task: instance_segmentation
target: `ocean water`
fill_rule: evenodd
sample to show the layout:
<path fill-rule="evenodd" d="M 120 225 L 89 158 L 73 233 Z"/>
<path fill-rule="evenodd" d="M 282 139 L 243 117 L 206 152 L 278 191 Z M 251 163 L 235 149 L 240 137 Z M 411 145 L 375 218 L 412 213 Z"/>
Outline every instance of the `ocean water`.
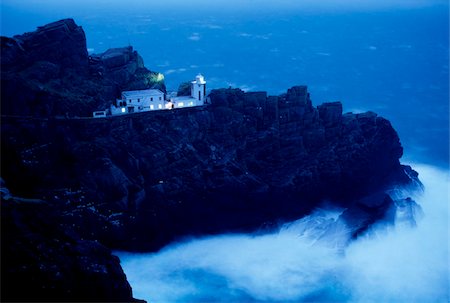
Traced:
<path fill-rule="evenodd" d="M 415 164 L 414 166 L 423 177 L 426 190 L 422 193 L 410 193 L 422 207 L 423 211 L 413 212 L 416 225 L 397 217 L 395 226 L 377 225 L 364 237 L 345 245 L 348 238 L 345 225 L 336 222 L 339 211 L 319 210 L 295 222 L 285 225 L 276 232 L 264 235 L 230 234 L 188 240 L 168 246 L 156 253 L 137 253 L 117 252 L 133 290 L 134 296 L 154 302 L 449 302 L 449 261 L 448 222 L 449 208 L 448 203 L 449 173 L 432 166 Z"/>
<path fill-rule="evenodd" d="M 356 112 L 372 110 L 389 119 L 398 132 L 405 149 L 405 159 L 448 167 L 449 130 L 449 17 L 448 2 L 440 0 L 382 1 L 367 0 L 362 3 L 354 0 L 335 1 L 331 0 L 313 1 L 223 0 L 211 2 L 200 0 L 188 2 L 174 0 L 168 1 L 99 1 L 94 4 L 86 0 L 75 1 L 37 0 L 2 0 L 1 5 L 1 34 L 10 36 L 33 30 L 39 25 L 71 16 L 85 29 L 89 51 L 95 53 L 102 52 L 111 47 L 133 46 L 142 56 L 148 69 L 164 73 L 168 88 L 175 91 L 181 82 L 193 79 L 197 73 L 205 74 L 209 89 L 233 86 L 248 91 L 264 90 L 274 95 L 285 92 L 292 85 L 308 84 L 314 105 L 339 100 L 343 102 L 344 110 Z"/>
<path fill-rule="evenodd" d="M 194 78 L 197 73 L 205 75 L 209 89 L 233 86 L 248 91 L 267 91 L 273 95 L 282 93 L 294 85 L 307 84 L 315 106 L 327 101 L 343 101 L 344 111 L 360 112 L 371 110 L 389 119 L 398 132 L 405 151 L 401 162 L 411 162 L 425 185 L 425 193 L 416 197 L 423 210 L 423 219 L 417 218 L 417 228 L 399 224 L 395 227 L 374 229 L 370 235 L 346 246 L 345 226 L 335 226 L 332 244 L 314 237 L 318 224 L 332 224 L 339 212 L 321 210 L 274 233 L 264 235 L 236 234 L 202 238 L 173 244 L 154 254 L 135 254 L 117 252 L 136 296 L 154 302 L 192 301 L 299 302 L 322 301 L 367 302 L 449 302 L 448 262 L 449 132 L 449 1 L 433 0 L 387 1 L 327 0 L 317 1 L 221 0 L 210 2 L 204 0 L 182 1 L 111 1 L 1 0 L 1 34 L 8 36 L 34 30 L 37 26 L 63 18 L 72 17 L 85 29 L 89 53 L 99 53 L 109 48 L 131 45 L 140 53 L 149 69 L 164 73 L 166 84 L 170 90 L 176 90 L 180 83 Z"/>

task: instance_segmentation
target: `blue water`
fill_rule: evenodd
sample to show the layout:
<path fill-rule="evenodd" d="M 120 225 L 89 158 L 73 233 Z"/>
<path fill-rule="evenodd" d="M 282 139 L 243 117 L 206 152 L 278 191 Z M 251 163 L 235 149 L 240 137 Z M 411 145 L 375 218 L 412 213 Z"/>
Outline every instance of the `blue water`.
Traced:
<path fill-rule="evenodd" d="M 121 260 L 136 297 L 158 302 L 210 301 L 283 302 L 289 301 L 404 302 L 447 302 L 449 297 L 448 259 L 449 121 L 449 29 L 448 2 L 439 0 L 419 0 L 363 1 L 369 6 L 361 8 L 352 0 L 299 1 L 216 0 L 214 7 L 203 0 L 181 1 L 112 1 L 1 0 L 1 34 L 9 36 L 33 30 L 38 26 L 62 18 L 73 17 L 86 31 L 89 52 L 102 52 L 108 48 L 132 45 L 142 56 L 148 69 L 164 73 L 168 88 L 175 91 L 180 82 L 192 79 L 199 71 L 206 76 L 209 88 L 236 87 L 251 91 L 264 90 L 272 94 L 280 94 L 293 85 L 308 84 L 314 104 L 338 100 L 343 102 L 344 110 L 357 112 L 372 110 L 389 119 L 398 132 L 405 151 L 402 161 L 431 164 L 441 169 L 415 164 L 426 187 L 425 195 L 417 198 L 424 210 L 425 216 L 416 229 L 396 229 L 354 242 L 343 253 L 319 244 L 313 247 L 294 234 L 283 232 L 254 237 L 250 235 L 225 235 L 171 245 L 158 253 L 137 255 L 120 252 Z M 199 4 L 198 8 L 187 7 L 193 3 Z"/>
<path fill-rule="evenodd" d="M 424 178 L 425 193 L 413 196 L 422 206 L 425 215 L 421 217 L 420 212 L 412 212 L 417 226 L 412 228 L 404 209 L 397 210 L 395 225 L 374 227 L 367 235 L 344 245 L 349 236 L 344 224 L 335 221 L 338 215 L 326 210 L 317 211 L 291 224 L 286 225 L 278 231 L 262 235 L 230 234 L 199 238 L 170 245 L 156 253 L 139 253 L 115 252 L 119 257 L 136 297 L 146 299 L 150 302 L 370 302 L 417 303 L 433 302 L 448 302 L 450 295 L 448 256 L 448 205 L 449 173 L 431 166 L 415 164 L 414 166 Z"/>
<path fill-rule="evenodd" d="M 260 8 L 252 2 L 240 10 L 236 8 L 205 5 L 195 10 L 176 5 L 174 0 L 165 5 L 157 2 L 143 4 L 135 0 L 124 2 L 101 2 L 95 5 L 87 1 L 68 2 L 4 0 L 2 5 L 1 35 L 12 35 L 33 30 L 37 26 L 65 17 L 72 17 L 85 29 L 89 52 L 101 52 L 111 47 L 119 47 L 131 44 L 143 56 L 146 66 L 152 70 L 164 72 L 168 89 L 176 90 L 179 83 L 192 79 L 199 71 L 206 76 L 209 88 L 236 87 L 251 91 L 264 90 L 272 94 L 280 94 L 293 85 L 308 84 L 315 105 L 328 101 L 342 100 L 346 111 L 361 111 L 372 110 L 389 119 L 398 132 L 405 149 L 405 159 L 448 167 L 449 135 L 449 84 L 448 73 L 449 49 L 448 4 L 423 6 L 406 5 L 389 8 L 352 10 L 295 8 L 291 9 L 267 5 Z"/>

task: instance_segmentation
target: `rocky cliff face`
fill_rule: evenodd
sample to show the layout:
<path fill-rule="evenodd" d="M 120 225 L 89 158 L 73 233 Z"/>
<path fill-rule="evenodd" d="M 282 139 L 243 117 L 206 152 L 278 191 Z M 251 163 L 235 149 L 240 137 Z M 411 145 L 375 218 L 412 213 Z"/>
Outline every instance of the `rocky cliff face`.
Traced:
<path fill-rule="evenodd" d="M 89 56 L 86 47 L 86 39 L 83 29 L 71 19 L 64 19 L 38 28 L 35 32 L 15 36 L 11 38 L 1 36 L 1 83 L 2 87 L 1 94 L 2 101 L 1 108 L 3 115 L 37 116 L 45 117 L 52 116 L 91 116 L 93 111 L 108 108 L 115 98 L 119 97 L 122 90 L 135 89 L 144 89 L 154 87 L 165 91 L 164 81 L 157 77 L 158 73 L 150 71 L 144 67 L 143 61 L 139 54 L 130 47 L 111 49 L 101 54 Z"/>
<path fill-rule="evenodd" d="M 152 112 L 97 119 L 68 119 L 71 114 L 80 114 L 109 99 L 114 91 L 127 88 L 144 88 L 154 84 L 139 55 L 130 48 L 113 49 L 98 55 L 87 56 L 84 49 L 64 58 L 73 58 L 65 62 L 45 57 L 38 40 L 33 47 L 21 47 L 22 36 L 3 38 L 2 48 L 8 55 L 2 58 L 2 114 L 1 145 L 2 176 L 13 194 L 47 201 L 60 222 L 70 224 L 72 232 L 87 241 L 98 241 L 109 247 L 133 250 L 154 250 L 182 236 L 233 231 L 252 231 L 276 226 L 280 222 L 299 218 L 327 200 L 348 209 L 342 217 L 351 227 L 351 232 L 356 236 L 377 220 L 386 216 L 393 201 L 383 193 L 398 185 L 412 184 L 417 175 L 412 169 L 398 163 L 403 151 L 398 136 L 389 121 L 370 112 L 361 114 L 342 113 L 342 105 L 338 102 L 326 103 L 314 108 L 306 86 L 291 87 L 283 96 L 269 96 L 264 92 L 245 93 L 238 89 L 218 89 L 209 94 L 209 106 Z M 46 34 L 52 42 L 49 28 L 55 28 L 56 37 L 71 37 L 76 45 L 84 45 L 82 30 L 70 20 L 63 20 L 25 36 Z M 94 257 L 98 252 L 95 246 L 85 252 Z M 19 53 L 35 59 L 20 60 Z M 69 110 L 67 117 L 54 116 Z M 114 260 L 103 260 L 112 265 Z"/>
<path fill-rule="evenodd" d="M 198 233 L 212 233 L 230 230 L 249 230 L 272 224 L 278 220 L 290 220 L 305 214 L 324 200 L 329 200 L 347 208 L 366 195 L 386 190 L 390 187 L 411 182 L 407 174 L 414 175 L 410 168 L 400 165 L 399 161 L 402 151 L 397 134 L 388 121 L 372 113 L 342 115 L 341 103 L 327 103 L 316 108 L 312 106 L 306 87 L 290 88 L 286 94 L 276 97 L 267 96 L 263 93 L 245 93 L 237 89 L 212 90 L 209 106 L 138 114 L 100 119 L 29 119 L 3 118 L 2 140 L 3 176 L 13 192 L 50 199 L 56 203 L 70 203 L 78 213 L 81 205 L 85 216 L 92 219 L 86 226 L 78 226 L 79 232 L 114 247 L 144 249 L 154 249 L 179 236 Z"/>
<path fill-rule="evenodd" d="M 45 62 L 53 64 L 63 69 L 75 69 L 80 72 L 86 72 L 88 68 L 88 55 L 86 47 L 86 39 L 84 31 L 81 27 L 76 25 L 72 19 L 67 19 L 55 22 L 40 27 L 34 32 L 17 35 L 12 38 L 2 37 L 2 68 L 8 68 L 17 71 L 27 68 L 38 62 Z"/>
<path fill-rule="evenodd" d="M 112 256 L 109 249 L 96 241 L 83 240 L 75 233 L 67 220 L 61 220 L 59 208 L 45 202 L 15 198 L 10 198 L 2 201 L 1 225 L 2 231 L 2 301 L 8 301 L 33 302 L 38 301 L 55 302 L 77 301 L 104 302 L 134 302 L 130 286 L 123 271 L 120 266 L 118 257 Z"/>

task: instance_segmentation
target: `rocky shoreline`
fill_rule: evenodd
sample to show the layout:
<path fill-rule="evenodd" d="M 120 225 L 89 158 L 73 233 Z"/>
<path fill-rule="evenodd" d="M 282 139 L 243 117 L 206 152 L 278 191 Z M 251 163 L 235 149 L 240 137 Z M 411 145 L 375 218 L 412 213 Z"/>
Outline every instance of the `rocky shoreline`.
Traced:
<path fill-rule="evenodd" d="M 2 37 L 2 176 L 12 195 L 42 200 L 46 203 L 29 205 L 11 197 L 2 200 L 2 265 L 2 289 L 14 289 L 22 279 L 30 297 L 52 300 L 71 300 L 132 301 L 131 290 L 117 259 L 111 256 L 110 249 L 154 251 L 171 242 L 186 236 L 271 229 L 281 223 L 300 218 L 327 200 L 348 210 L 342 215 L 355 238 L 379 219 L 388 217 L 394 202 L 387 194 L 397 186 L 420 186 L 417 174 L 409 167 L 400 164 L 402 149 L 398 136 L 389 121 L 371 112 L 359 114 L 343 113 L 341 102 L 331 102 L 314 107 L 306 86 L 296 86 L 279 96 L 269 96 L 264 92 L 245 92 L 233 88 L 212 90 L 208 106 L 94 119 L 70 119 L 75 116 L 85 116 L 114 99 L 121 90 L 157 87 L 165 90 L 164 83 L 154 81 L 154 73 L 145 68 L 141 57 L 131 48 L 113 49 L 99 55 L 87 55 L 84 31 L 69 18 L 40 28 L 35 32 L 11 38 Z M 20 299 L 16 292 L 2 292 L 2 299 Z M 24 244 L 30 236 L 36 244 L 31 247 Z M 92 297 L 96 289 L 104 289 Z M 35 270 L 41 266 L 49 270 Z"/>

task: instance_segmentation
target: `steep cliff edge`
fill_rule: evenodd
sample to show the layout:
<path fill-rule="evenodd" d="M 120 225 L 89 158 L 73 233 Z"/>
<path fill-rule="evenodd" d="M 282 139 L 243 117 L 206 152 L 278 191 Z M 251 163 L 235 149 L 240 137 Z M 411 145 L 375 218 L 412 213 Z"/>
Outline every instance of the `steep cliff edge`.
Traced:
<path fill-rule="evenodd" d="M 88 116 L 93 109 L 104 108 L 124 89 L 137 89 L 155 86 L 164 89 L 164 84 L 143 66 L 142 58 L 130 47 L 112 49 L 97 55 L 87 55 L 84 33 L 70 18 L 39 28 L 36 32 L 10 38 L 2 37 L 2 105 L 1 154 L 2 176 L 13 195 L 46 200 L 49 206 L 32 211 L 9 202 L 1 220 L 17 229 L 2 229 L 2 245 L 6 241 L 26 259 L 30 249 L 24 246 L 20 237 L 11 237 L 11 231 L 27 235 L 28 223 L 38 226 L 34 239 L 58 254 L 79 255 L 84 254 L 111 266 L 111 280 L 103 280 L 102 272 L 96 284 L 121 282 L 122 295 L 130 295 L 117 264 L 104 246 L 132 250 L 155 250 L 179 237 L 233 231 L 253 231 L 275 226 L 280 222 L 300 218 L 326 200 L 348 209 L 343 216 L 355 236 L 377 220 L 385 216 L 393 201 L 384 193 L 399 185 L 413 185 L 418 175 L 409 167 L 399 164 L 402 148 L 397 134 L 388 121 L 371 112 L 361 114 L 343 113 L 341 103 L 333 102 L 314 107 L 306 86 L 294 86 L 281 96 L 269 96 L 264 92 L 246 93 L 238 89 L 211 90 L 209 106 L 151 112 L 96 119 L 71 119 L 70 116 Z M 75 284 L 64 265 L 64 257 L 55 261 L 62 269 L 64 280 Z M 49 241 L 49 237 L 64 238 L 69 245 Z M 31 258 L 32 262 L 47 264 L 47 259 Z M 41 219 L 48 210 L 51 214 L 48 223 Z M 83 253 L 79 252 L 76 238 L 82 240 Z M 16 220 L 18 215 L 26 217 L 26 223 Z M 49 270 L 53 282 L 57 271 Z M 47 253 L 38 249 L 31 256 Z M 77 261 L 73 257 L 69 263 L 76 267 Z M 65 226 L 71 233 L 70 237 L 64 234 Z M 15 255 L 8 250 L 7 258 Z M 20 266 L 12 269 L 20 272 Z"/>
<path fill-rule="evenodd" d="M 143 59 L 131 46 L 121 48 L 111 49 L 101 54 L 88 55 L 85 34 L 82 28 L 76 25 L 73 19 L 64 19 L 38 28 L 36 31 L 15 36 L 11 38 L 1 36 L 1 100 L 2 115 L 38 116 L 44 117 L 53 116 L 90 116 L 93 111 L 108 108 L 112 101 L 119 97 L 122 90 L 135 89 L 158 88 L 165 91 L 164 81 L 158 78 L 158 73 L 150 71 L 144 67 Z"/>
<path fill-rule="evenodd" d="M 294 219 L 306 213 L 326 200 L 347 208 L 361 198 L 411 181 L 410 176 L 418 177 L 411 169 L 399 163 L 402 151 L 398 136 L 387 120 L 372 113 L 342 115 L 342 106 L 339 102 L 323 104 L 317 108 L 312 106 L 306 86 L 290 88 L 283 96 L 272 97 L 262 93 L 245 93 L 237 89 L 213 90 L 210 95 L 211 106 L 152 112 L 100 119 L 62 119 L 4 118 L 2 130 L 2 155 L 3 177 L 13 192 L 71 205 L 77 213 L 100 223 L 91 222 L 77 227 L 87 238 L 100 239 L 108 246 L 131 249 L 155 249 L 182 235 L 240 230 L 250 230 L 282 220 Z"/>
<path fill-rule="evenodd" d="M 44 202 L 9 197 L 9 199 L 2 199 L 1 215 L 2 241 L 2 278 L 1 282 L 2 294 L 2 301 L 9 302 L 13 301 L 28 302 L 44 301 L 49 302 L 83 301 L 98 302 L 134 302 L 139 300 L 133 300 L 131 288 L 121 267 L 118 258 L 112 255 L 109 249 L 96 241 L 83 240 L 72 229 L 68 221 L 60 220 L 61 216 L 58 208 Z"/>

